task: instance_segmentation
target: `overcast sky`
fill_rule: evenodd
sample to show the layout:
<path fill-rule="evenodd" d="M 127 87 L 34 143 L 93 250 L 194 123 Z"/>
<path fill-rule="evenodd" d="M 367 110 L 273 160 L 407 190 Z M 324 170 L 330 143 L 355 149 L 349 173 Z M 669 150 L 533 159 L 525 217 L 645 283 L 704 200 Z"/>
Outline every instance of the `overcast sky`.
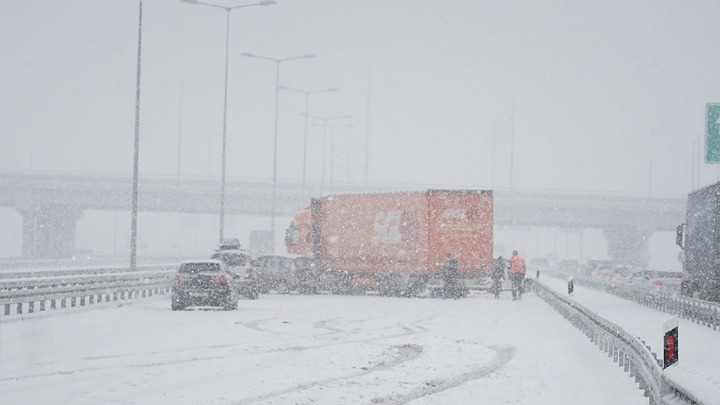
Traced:
<path fill-rule="evenodd" d="M 339 92 L 311 96 L 310 114 L 329 116 L 350 115 L 354 118 L 336 123 L 356 126 L 336 129 L 336 180 L 363 181 L 368 84 L 371 77 L 369 126 L 370 182 L 508 187 L 510 180 L 511 135 L 514 129 L 514 186 L 519 188 L 630 191 L 685 194 L 690 187 L 693 137 L 704 138 L 705 103 L 720 101 L 720 34 L 720 1 L 634 1 L 324 0 L 279 0 L 276 6 L 243 8 L 231 12 L 228 147 L 228 176 L 240 178 L 271 178 L 275 89 L 275 63 L 240 56 L 243 51 L 276 58 L 315 54 L 317 58 L 281 63 L 281 85 L 310 90 L 338 87 Z M 0 16 L 0 169 L 130 174 L 132 161 L 138 2 L 123 0 L 3 0 Z M 141 175 L 176 175 L 178 135 L 182 133 L 181 176 L 219 176 L 222 132 L 225 14 L 224 10 L 167 0 L 144 0 L 140 167 Z M 304 95 L 281 91 L 279 107 L 278 178 L 299 181 L 302 173 Z M 321 180 L 322 127 L 310 126 L 308 146 L 308 179 Z M 716 181 L 716 167 L 706 166 L 700 183 Z M 247 3 L 218 0 L 219 4 L 231 5 Z"/>

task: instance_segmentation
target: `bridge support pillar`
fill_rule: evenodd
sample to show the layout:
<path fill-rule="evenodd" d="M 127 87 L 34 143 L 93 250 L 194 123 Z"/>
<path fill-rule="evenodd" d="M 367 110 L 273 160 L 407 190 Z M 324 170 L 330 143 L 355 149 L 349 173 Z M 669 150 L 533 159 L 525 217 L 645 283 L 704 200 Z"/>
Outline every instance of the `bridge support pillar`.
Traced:
<path fill-rule="evenodd" d="M 607 240 L 608 244 L 608 256 L 622 264 L 640 266 L 647 266 L 649 261 L 649 246 L 648 241 L 650 236 L 655 232 L 628 226 L 630 227 L 621 227 L 606 229 L 603 230 L 603 234 Z"/>
<path fill-rule="evenodd" d="M 23 234 L 22 255 L 27 258 L 60 257 L 66 257 L 71 256 L 75 249 L 77 220 L 82 216 L 82 209 L 62 206 L 42 206 L 28 209 L 17 209 L 23 216 Z"/>

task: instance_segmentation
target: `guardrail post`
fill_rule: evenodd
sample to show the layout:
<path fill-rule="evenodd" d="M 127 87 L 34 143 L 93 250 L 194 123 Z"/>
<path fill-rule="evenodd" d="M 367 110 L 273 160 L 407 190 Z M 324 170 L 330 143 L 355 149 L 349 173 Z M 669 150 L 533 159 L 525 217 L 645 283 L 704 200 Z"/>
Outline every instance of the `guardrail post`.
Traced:
<path fill-rule="evenodd" d="M 39 309 L 41 312 L 46 310 L 46 302 L 45 298 L 42 298 L 39 305 Z"/>
<path fill-rule="evenodd" d="M 83 295 L 80 299 L 80 306 L 85 306 L 85 296 Z"/>
<path fill-rule="evenodd" d="M 18 303 L 17 306 L 17 314 L 22 314 L 22 303 Z"/>
<path fill-rule="evenodd" d="M 71 307 L 75 307 L 76 305 L 76 297 L 72 296 L 74 297 L 71 297 Z"/>
<path fill-rule="evenodd" d="M 618 365 L 619 367 L 623 367 L 625 362 L 625 353 L 621 350 L 619 351 L 618 360 Z"/>
<path fill-rule="evenodd" d="M 94 295 L 90 295 L 88 298 L 89 302 L 89 305 L 93 305 L 94 303 Z"/>
<path fill-rule="evenodd" d="M 4 314 L 7 316 L 11 315 L 10 314 L 10 304 L 5 304 L 5 309 Z"/>
<path fill-rule="evenodd" d="M 50 308 L 52 309 L 56 309 L 56 299 L 52 298 L 54 299 L 51 299 L 50 304 Z"/>
<path fill-rule="evenodd" d="M 28 313 L 33 313 L 34 311 L 34 301 L 30 301 L 28 307 Z"/>
<path fill-rule="evenodd" d="M 146 289 L 143 288 L 141 291 L 142 291 L 142 298 L 146 298 Z"/>

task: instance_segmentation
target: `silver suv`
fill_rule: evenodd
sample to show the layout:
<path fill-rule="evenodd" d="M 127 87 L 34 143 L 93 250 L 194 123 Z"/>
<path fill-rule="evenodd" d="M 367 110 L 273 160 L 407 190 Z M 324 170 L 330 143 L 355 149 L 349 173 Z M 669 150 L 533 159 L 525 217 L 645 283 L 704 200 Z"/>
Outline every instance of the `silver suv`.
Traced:
<path fill-rule="evenodd" d="M 237 309 L 238 301 L 237 289 L 233 286 L 233 277 L 224 263 L 217 260 L 184 261 L 180 266 L 173 282 L 171 298 L 171 307 L 172 311 L 184 309 L 191 306 L 213 306 L 222 307 L 227 310 Z"/>
<path fill-rule="evenodd" d="M 239 294 L 250 299 L 258 299 L 259 293 L 251 257 L 243 251 L 236 249 L 221 249 L 217 251 L 210 257 L 224 263 L 227 267 L 232 276 L 233 283 Z"/>

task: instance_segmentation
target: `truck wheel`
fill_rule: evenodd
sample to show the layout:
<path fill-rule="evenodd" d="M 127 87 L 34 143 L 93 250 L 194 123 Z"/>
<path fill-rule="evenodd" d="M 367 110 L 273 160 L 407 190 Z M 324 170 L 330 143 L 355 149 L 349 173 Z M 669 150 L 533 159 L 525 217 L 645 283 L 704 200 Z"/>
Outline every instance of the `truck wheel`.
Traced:
<path fill-rule="evenodd" d="M 237 309 L 238 304 L 237 301 L 232 299 L 234 297 L 229 297 L 224 306 L 223 307 L 224 310 L 228 311 Z"/>

